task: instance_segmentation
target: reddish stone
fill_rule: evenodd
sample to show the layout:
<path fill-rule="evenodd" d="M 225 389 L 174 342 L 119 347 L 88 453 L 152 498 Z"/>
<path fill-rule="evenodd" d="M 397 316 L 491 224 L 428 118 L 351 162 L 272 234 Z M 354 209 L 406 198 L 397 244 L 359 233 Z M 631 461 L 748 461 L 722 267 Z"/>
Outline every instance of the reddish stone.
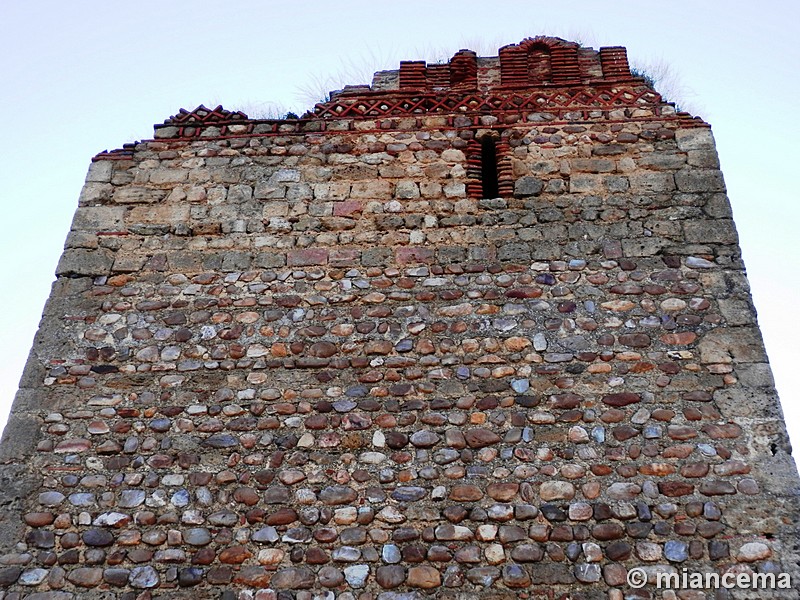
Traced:
<path fill-rule="evenodd" d="M 55 520 L 55 516 L 53 513 L 45 512 L 31 512 L 24 515 L 25 523 L 32 527 L 40 527 L 52 524 Z"/>
<path fill-rule="evenodd" d="M 732 423 L 724 425 L 707 424 L 702 427 L 702 431 L 712 439 L 733 439 L 739 437 L 742 432 L 741 428 L 737 425 Z"/>
<path fill-rule="evenodd" d="M 233 570 L 229 567 L 215 567 L 208 570 L 208 574 L 206 577 L 211 585 L 227 585 L 233 578 Z"/>
<path fill-rule="evenodd" d="M 553 408 L 568 410 L 578 408 L 583 399 L 581 396 L 573 393 L 567 393 L 565 394 L 561 394 L 550 396 L 550 400 Z"/>
<path fill-rule="evenodd" d="M 674 529 L 675 533 L 680 536 L 685 536 L 694 535 L 696 531 L 696 524 L 692 522 L 685 521 L 683 522 L 679 522 L 675 524 Z"/>
<path fill-rule="evenodd" d="M 58 443 L 55 447 L 54 452 L 59 453 L 79 453 L 84 452 L 90 448 L 91 448 L 91 443 L 88 439 L 75 438 L 73 439 L 68 439 Z"/>
<path fill-rule="evenodd" d="M 273 299 L 276 305 L 286 308 L 293 308 L 299 305 L 302 301 L 301 297 L 291 294 L 293 295 L 289 295 L 275 296 Z"/>
<path fill-rule="evenodd" d="M 220 561 L 227 564 L 240 564 L 252 556 L 252 554 L 246 546 L 239 545 L 227 548 L 220 553 L 219 558 Z"/>
<path fill-rule="evenodd" d="M 314 546 L 308 548 L 306 552 L 306 562 L 310 564 L 325 564 L 330 562 L 330 558 L 327 552 L 321 548 Z"/>
<path fill-rule="evenodd" d="M 487 488 L 487 493 L 492 499 L 503 502 L 507 502 L 513 499 L 517 494 L 519 490 L 519 484 L 515 483 L 491 483 Z"/>
<path fill-rule="evenodd" d="M 315 579 L 315 575 L 313 571 L 306 567 L 290 567 L 278 571 L 273 577 L 270 583 L 272 588 L 279 589 L 286 589 L 290 590 L 297 589 L 309 589 L 314 586 Z"/>
<path fill-rule="evenodd" d="M 240 487 L 235 490 L 233 496 L 235 501 L 242 503 L 248 506 L 252 506 L 258 503 L 259 499 L 259 496 L 253 488 L 247 487 Z"/>
<path fill-rule="evenodd" d="M 438 569 L 431 566 L 416 566 L 409 569 L 406 584 L 411 587 L 415 587 L 425 589 L 431 589 L 441 586 L 441 575 Z"/>
<path fill-rule="evenodd" d="M 501 438 L 496 434 L 489 430 L 481 428 L 468 430 L 464 433 L 464 437 L 470 448 L 483 448 L 500 442 Z"/>
<path fill-rule="evenodd" d="M 315 540 L 321 543 L 331 543 L 335 541 L 338 537 L 338 533 L 336 529 L 325 527 L 314 530 L 313 535 Z"/>
<path fill-rule="evenodd" d="M 379 567 L 376 572 L 376 581 L 383 589 L 391 589 L 399 586 L 406 580 L 406 573 L 405 568 L 400 565 L 390 565 Z"/>
<path fill-rule="evenodd" d="M 192 564 L 203 565 L 209 565 L 213 563 L 216 558 L 216 554 L 213 548 L 202 548 L 193 555 L 192 560 Z M 129 555 L 130 558 L 130 552 Z"/>
<path fill-rule="evenodd" d="M 655 284 L 646 284 L 642 286 L 646 293 L 653 295 L 659 295 L 663 294 L 667 292 L 667 288 L 663 286 Z"/>
<path fill-rule="evenodd" d="M 392 341 L 384 340 L 374 340 L 365 344 L 364 351 L 367 355 L 386 355 L 391 353 L 393 349 Z"/>
<path fill-rule="evenodd" d="M 610 288 L 610 291 L 615 294 L 628 295 L 639 295 L 643 294 L 643 288 L 639 285 L 632 282 L 626 282 L 624 283 L 615 285 Z"/>
<path fill-rule="evenodd" d="M 234 583 L 250 587 L 263 589 L 269 587 L 270 582 L 272 575 L 264 566 L 246 566 L 237 572 L 234 578 Z"/>
<path fill-rule="evenodd" d="M 644 475 L 653 476 L 664 476 L 672 474 L 676 471 L 674 466 L 668 463 L 650 463 L 643 465 L 639 468 L 639 472 Z"/>
<path fill-rule="evenodd" d="M 448 562 L 452 559 L 452 555 L 450 551 L 444 546 L 438 545 L 433 545 L 428 550 L 427 559 L 432 562 Z"/>
<path fill-rule="evenodd" d="M 653 363 L 645 362 L 638 362 L 631 367 L 629 373 L 642 373 L 650 371 L 656 368 Z"/>
<path fill-rule="evenodd" d="M 287 525 L 294 522 L 299 518 L 295 510 L 290 508 L 282 508 L 268 516 L 265 520 L 266 523 L 270 525 Z"/>
<path fill-rule="evenodd" d="M 688 463 L 682 466 L 680 472 L 682 476 L 689 478 L 699 478 L 704 477 L 708 474 L 709 468 L 709 464 L 702 462 L 696 462 L 692 463 Z"/>
<path fill-rule="evenodd" d="M 675 412 L 671 410 L 665 409 L 656 409 L 651 413 L 651 418 L 658 421 L 667 422 L 671 420 L 675 416 Z"/>
<path fill-rule="evenodd" d="M 385 440 L 388 447 L 396 450 L 401 449 L 409 443 L 409 439 L 407 435 L 401 432 L 395 431 L 387 431 L 385 434 Z"/>
<path fill-rule="evenodd" d="M 540 288 L 527 286 L 523 286 L 511 289 L 505 291 L 505 295 L 510 298 L 521 299 L 539 298 L 543 293 Z"/>
<path fill-rule="evenodd" d="M 659 482 L 658 485 L 659 492 L 664 495 L 670 497 L 678 497 L 692 494 L 694 490 L 694 486 L 685 482 L 677 481 L 667 481 L 663 482 Z"/>
<path fill-rule="evenodd" d="M 346 201 L 335 202 L 333 205 L 333 215 L 335 216 L 348 217 L 362 212 L 363 208 L 363 202 L 356 200 L 344 200 Z"/>
<path fill-rule="evenodd" d="M 672 333 L 661 335 L 661 341 L 666 344 L 671 345 L 688 345 L 692 343 L 696 340 L 697 336 L 694 332 L 682 332 L 678 333 Z"/>
<path fill-rule="evenodd" d="M 670 438 L 677 440 L 686 440 L 691 439 L 697 436 L 697 432 L 694 428 L 687 426 L 676 425 L 668 426 L 668 434 Z"/>
<path fill-rule="evenodd" d="M 431 264 L 434 259 L 434 253 L 433 249 L 418 247 L 400 247 L 395 249 L 395 259 L 397 264 L 401 265 L 418 263 Z"/>
<path fill-rule="evenodd" d="M 694 447 L 690 445 L 686 444 L 681 444 L 666 448 L 662 453 L 663 458 L 686 458 L 694 451 Z"/>
<path fill-rule="evenodd" d="M 287 257 L 287 263 L 289 267 L 298 266 L 311 266 L 324 265 L 328 263 L 329 253 L 328 249 L 324 248 L 304 248 L 289 251 Z"/>
<path fill-rule="evenodd" d="M 609 406 L 618 407 L 622 407 L 641 402 L 641 398 L 639 394 L 627 392 L 621 392 L 607 395 L 603 397 L 602 401 Z"/>
<path fill-rule="evenodd" d="M 332 588 L 339 587 L 345 580 L 344 573 L 339 569 L 333 566 L 326 566 L 319 570 L 318 575 L 319 582 L 323 587 Z"/>
<path fill-rule="evenodd" d="M 624 425 L 613 428 L 612 433 L 613 437 L 618 441 L 624 441 L 630 439 L 639 435 L 639 430 L 635 428 L 628 425 Z"/>
<path fill-rule="evenodd" d="M 606 583 L 611 586 L 621 586 L 625 584 L 627 576 L 628 570 L 623 564 L 608 564 L 603 567 L 603 578 Z"/>
<path fill-rule="evenodd" d="M 474 485 L 457 485 L 452 488 L 449 497 L 451 500 L 459 502 L 473 502 L 479 500 L 483 497 L 483 493 L 480 488 Z"/>
<path fill-rule="evenodd" d="M 605 547 L 605 552 L 610 561 L 623 561 L 628 559 L 632 551 L 632 547 L 627 542 L 621 541 L 619 542 L 613 542 Z"/>
<path fill-rule="evenodd" d="M 601 414 L 601 420 L 606 423 L 616 423 L 620 422 L 625 419 L 625 412 L 620 410 L 614 409 L 609 409 Z"/>
<path fill-rule="evenodd" d="M 338 350 L 335 344 L 325 341 L 313 343 L 308 350 L 308 354 L 314 357 L 323 358 L 328 358 L 336 354 Z"/>
<path fill-rule="evenodd" d="M 607 541 L 621 538 L 624 534 L 624 530 L 621 525 L 614 523 L 603 523 L 594 526 L 591 531 L 594 538 L 601 541 Z"/>

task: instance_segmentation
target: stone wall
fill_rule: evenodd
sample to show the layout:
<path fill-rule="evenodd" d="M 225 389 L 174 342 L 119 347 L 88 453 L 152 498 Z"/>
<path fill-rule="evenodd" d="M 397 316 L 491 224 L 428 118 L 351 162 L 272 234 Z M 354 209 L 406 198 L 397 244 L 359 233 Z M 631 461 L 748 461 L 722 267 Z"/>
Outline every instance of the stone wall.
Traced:
<path fill-rule="evenodd" d="M 461 50 L 448 66 L 404 63 L 398 73 L 381 73 L 376 88 L 348 88 L 298 120 L 257 121 L 221 108 L 183 111 L 156 128 L 155 138 L 95 157 L 3 441 L 0 579 L 1 599 L 166 598 L 399 600 L 425 598 L 662 598 L 651 586 L 632 591 L 625 582 L 627 569 L 643 565 L 650 571 L 788 571 L 799 581 L 796 531 L 798 479 L 751 299 L 711 132 L 704 122 L 678 112 L 627 70 L 624 48 L 587 49 L 550 37 L 506 47 L 491 61 Z M 495 139 L 501 198 L 482 198 L 481 144 L 484 135 Z M 797 598 L 790 589 L 774 597 Z"/>

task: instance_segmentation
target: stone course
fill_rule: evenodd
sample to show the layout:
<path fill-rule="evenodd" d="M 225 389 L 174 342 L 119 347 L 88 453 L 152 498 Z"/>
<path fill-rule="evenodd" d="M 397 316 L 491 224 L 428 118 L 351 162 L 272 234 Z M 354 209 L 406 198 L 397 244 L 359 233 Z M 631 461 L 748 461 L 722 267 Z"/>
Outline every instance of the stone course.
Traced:
<path fill-rule="evenodd" d="M 448 66 L 403 63 L 399 71 L 378 73 L 372 88 L 347 88 L 299 119 L 257 120 L 219 108 L 183 111 L 156 128 L 155 138 L 98 155 L 93 161 L 2 444 L 0 600 L 211 598 L 255 600 L 585 599 L 714 598 L 629 589 L 625 571 L 789 571 L 798 583 L 798 479 L 755 315 L 711 131 L 707 124 L 675 109 L 628 71 L 624 48 L 587 49 L 556 38 L 538 38 L 501 49 L 499 59 L 460 51 Z M 500 197 L 483 199 L 480 139 L 495 136 Z M 781 590 L 775 598 L 798 598 L 795 590 Z"/>

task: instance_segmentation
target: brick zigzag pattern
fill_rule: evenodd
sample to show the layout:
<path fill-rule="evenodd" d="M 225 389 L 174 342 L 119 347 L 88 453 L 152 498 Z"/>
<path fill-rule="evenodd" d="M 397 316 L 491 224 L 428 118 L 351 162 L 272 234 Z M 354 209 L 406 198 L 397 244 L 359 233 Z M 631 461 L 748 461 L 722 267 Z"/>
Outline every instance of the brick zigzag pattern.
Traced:
<path fill-rule="evenodd" d="M 361 96 L 352 99 L 338 98 L 330 102 L 317 104 L 315 108 L 315 117 L 364 117 L 418 115 L 424 113 L 479 112 L 498 112 L 509 111 L 576 108 L 603 108 L 647 106 L 662 104 L 662 98 L 658 93 L 646 88 L 626 88 L 587 93 L 584 89 L 574 92 L 559 90 L 551 93 L 539 92 L 528 94 L 513 93 L 506 95 L 494 93 L 485 95 L 471 94 L 464 96 L 425 94 L 393 95 L 389 97 L 381 97 L 371 101 Z"/>

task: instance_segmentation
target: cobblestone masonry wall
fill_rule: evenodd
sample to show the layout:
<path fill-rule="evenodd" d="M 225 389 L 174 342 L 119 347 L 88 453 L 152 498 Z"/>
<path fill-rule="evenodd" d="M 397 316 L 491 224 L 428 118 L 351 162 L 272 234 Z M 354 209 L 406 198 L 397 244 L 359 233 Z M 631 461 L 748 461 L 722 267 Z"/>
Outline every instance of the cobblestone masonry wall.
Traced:
<path fill-rule="evenodd" d="M 676 111 L 628 71 L 624 48 L 584 49 L 552 37 L 500 49 L 500 58 L 479 59 L 463 50 L 448 65 L 402 64 L 399 72 L 379 73 L 373 87 L 347 88 L 299 120 L 257 121 L 221 108 L 182 112 L 156 128 L 155 138 L 95 157 L 3 441 L 0 598 L 39 600 L 167 598 L 401 600 L 425 598 L 641 599 L 663 597 L 650 586 L 632 591 L 625 582 L 626 569 L 791 572 L 797 586 L 797 476 L 750 296 L 711 132 L 706 123 Z M 501 198 L 483 198 L 480 139 L 494 136 Z M 690 591 L 677 594 L 684 599 L 768 596 Z M 775 597 L 798 598 L 794 590 L 781 590 Z"/>

